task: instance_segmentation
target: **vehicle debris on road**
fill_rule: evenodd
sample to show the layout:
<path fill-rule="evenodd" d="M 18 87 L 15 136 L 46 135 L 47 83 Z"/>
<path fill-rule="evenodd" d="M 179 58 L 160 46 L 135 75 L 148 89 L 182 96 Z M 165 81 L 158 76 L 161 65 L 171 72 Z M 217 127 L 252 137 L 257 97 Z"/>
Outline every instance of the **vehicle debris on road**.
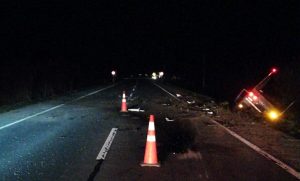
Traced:
<path fill-rule="evenodd" d="M 169 119 L 167 116 L 165 119 L 167 120 L 165 121 L 172 122 L 175 120 Z"/>
<path fill-rule="evenodd" d="M 138 108 L 132 108 L 127 110 L 130 112 L 145 112 L 145 110 Z"/>

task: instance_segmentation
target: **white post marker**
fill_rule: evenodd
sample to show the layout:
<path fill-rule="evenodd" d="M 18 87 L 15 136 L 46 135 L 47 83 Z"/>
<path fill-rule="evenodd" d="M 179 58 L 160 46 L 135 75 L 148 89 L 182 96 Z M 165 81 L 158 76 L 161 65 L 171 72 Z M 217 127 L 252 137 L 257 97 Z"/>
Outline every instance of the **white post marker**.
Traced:
<path fill-rule="evenodd" d="M 112 129 L 104 144 L 101 149 L 96 159 L 97 160 L 105 160 L 105 158 L 108 152 L 113 141 L 115 136 L 116 136 L 117 132 L 118 129 L 116 128 L 112 128 Z"/>

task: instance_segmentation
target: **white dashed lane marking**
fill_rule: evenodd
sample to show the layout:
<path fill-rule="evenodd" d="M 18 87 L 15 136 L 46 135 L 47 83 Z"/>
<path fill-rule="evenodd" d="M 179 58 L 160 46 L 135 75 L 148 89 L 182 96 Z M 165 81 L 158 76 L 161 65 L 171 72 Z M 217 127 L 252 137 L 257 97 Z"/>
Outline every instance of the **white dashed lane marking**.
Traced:
<path fill-rule="evenodd" d="M 101 149 L 96 159 L 97 160 L 105 160 L 105 158 L 108 152 L 113 141 L 115 136 L 116 136 L 117 132 L 118 129 L 116 128 L 112 128 L 112 129 L 104 144 Z"/>

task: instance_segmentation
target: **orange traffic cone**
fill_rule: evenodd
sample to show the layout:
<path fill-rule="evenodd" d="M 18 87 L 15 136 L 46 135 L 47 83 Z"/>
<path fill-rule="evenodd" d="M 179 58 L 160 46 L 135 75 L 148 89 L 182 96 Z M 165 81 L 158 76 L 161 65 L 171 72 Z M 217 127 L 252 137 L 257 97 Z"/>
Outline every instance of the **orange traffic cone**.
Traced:
<path fill-rule="evenodd" d="M 126 100 L 125 91 L 123 91 L 123 94 L 121 108 L 121 112 L 129 112 L 127 111 L 127 107 Z"/>
<path fill-rule="evenodd" d="M 150 117 L 148 129 L 147 140 L 146 145 L 144 158 L 144 162 L 140 164 L 142 165 L 140 166 L 145 166 L 160 167 L 160 164 L 158 163 L 157 154 L 156 140 L 155 131 L 154 119 L 154 115 L 150 115 Z"/>

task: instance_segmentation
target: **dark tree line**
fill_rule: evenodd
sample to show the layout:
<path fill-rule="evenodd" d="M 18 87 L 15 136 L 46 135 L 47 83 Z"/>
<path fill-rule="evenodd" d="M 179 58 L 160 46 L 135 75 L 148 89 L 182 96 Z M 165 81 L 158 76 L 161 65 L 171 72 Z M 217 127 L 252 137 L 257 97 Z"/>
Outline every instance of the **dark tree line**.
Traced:
<path fill-rule="evenodd" d="M 32 61 L 16 60 L 4 62 L 1 63 L 0 72 L 0 106 L 21 102 L 38 100 L 55 96 L 61 95 L 68 92 L 87 87 L 101 84 L 109 80 L 107 76 L 108 70 L 105 69 L 105 66 L 98 66 L 89 65 L 88 63 L 67 61 L 62 58 L 48 59 L 42 59 L 38 61 Z"/>

